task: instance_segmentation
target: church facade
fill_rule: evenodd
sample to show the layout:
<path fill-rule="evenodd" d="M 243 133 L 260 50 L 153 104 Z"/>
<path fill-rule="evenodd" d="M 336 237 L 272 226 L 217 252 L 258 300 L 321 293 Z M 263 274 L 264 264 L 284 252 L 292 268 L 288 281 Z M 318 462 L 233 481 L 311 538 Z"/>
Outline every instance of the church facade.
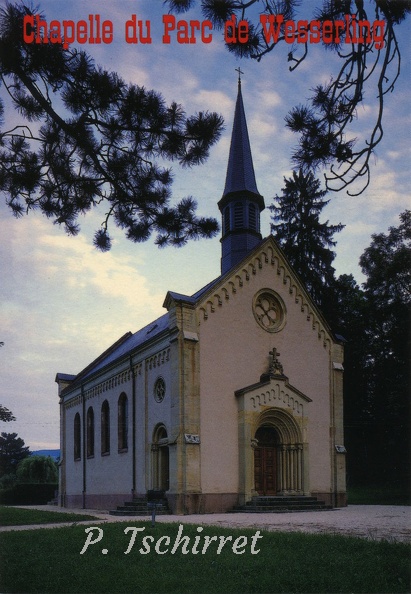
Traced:
<path fill-rule="evenodd" d="M 221 275 L 192 296 L 169 292 L 164 300 L 165 314 L 136 333 L 127 333 L 76 376 L 58 373 L 56 377 L 60 399 L 61 453 L 59 497 L 60 506 L 109 509 L 152 490 L 164 491 L 173 513 L 225 512 L 257 495 L 311 495 L 333 506 L 346 505 L 345 450 L 343 443 L 343 344 L 333 333 L 273 237 L 261 238 L 259 217 L 265 202 L 257 190 L 241 90 L 239 81 L 225 188 L 218 206 L 222 215 L 222 244 Z"/>

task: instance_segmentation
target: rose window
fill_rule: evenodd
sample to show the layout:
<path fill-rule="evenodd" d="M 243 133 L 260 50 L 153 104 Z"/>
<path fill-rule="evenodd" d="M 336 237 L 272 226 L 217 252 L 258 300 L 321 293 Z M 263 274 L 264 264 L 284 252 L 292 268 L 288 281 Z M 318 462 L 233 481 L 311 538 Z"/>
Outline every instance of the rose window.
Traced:
<path fill-rule="evenodd" d="M 154 385 L 154 397 L 157 402 L 162 402 L 164 399 L 166 392 L 166 387 L 164 379 L 160 376 L 156 381 Z"/>
<path fill-rule="evenodd" d="M 262 290 L 254 297 L 253 308 L 253 312 L 256 320 L 263 329 L 269 332 L 276 332 L 282 329 L 285 323 L 285 307 L 281 299 L 277 294 L 270 290 Z"/>

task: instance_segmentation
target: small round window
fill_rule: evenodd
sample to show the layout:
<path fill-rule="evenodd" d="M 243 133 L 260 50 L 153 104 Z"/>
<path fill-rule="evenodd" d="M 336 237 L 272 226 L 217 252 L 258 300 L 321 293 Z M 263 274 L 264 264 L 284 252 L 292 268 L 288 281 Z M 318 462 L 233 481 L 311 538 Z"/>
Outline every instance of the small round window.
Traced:
<path fill-rule="evenodd" d="M 154 385 L 154 397 L 157 402 L 162 402 L 165 396 L 166 392 L 166 385 L 164 380 L 162 377 L 158 377 Z"/>
<path fill-rule="evenodd" d="M 286 319 L 285 314 L 285 306 L 283 301 L 279 295 L 270 289 L 263 289 L 256 294 L 253 300 L 253 310 L 254 316 L 259 325 L 265 330 L 269 332 L 278 332 L 284 327 Z"/>

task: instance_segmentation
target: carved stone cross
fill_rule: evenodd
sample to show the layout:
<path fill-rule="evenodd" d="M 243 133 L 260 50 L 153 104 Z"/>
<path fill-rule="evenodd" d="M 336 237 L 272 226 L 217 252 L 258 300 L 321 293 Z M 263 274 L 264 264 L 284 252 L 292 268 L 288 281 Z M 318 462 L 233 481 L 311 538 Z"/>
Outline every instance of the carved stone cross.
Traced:
<path fill-rule="evenodd" d="M 280 355 L 279 351 L 278 353 L 276 347 L 274 347 L 270 352 L 270 356 L 271 354 L 273 360 L 277 360 L 277 356 L 278 358 Z"/>
<path fill-rule="evenodd" d="M 280 354 L 275 347 L 269 352 L 271 358 L 269 370 L 270 375 L 271 374 L 278 375 L 282 375 L 283 373 L 283 367 L 281 363 L 279 362 L 278 358 Z"/>

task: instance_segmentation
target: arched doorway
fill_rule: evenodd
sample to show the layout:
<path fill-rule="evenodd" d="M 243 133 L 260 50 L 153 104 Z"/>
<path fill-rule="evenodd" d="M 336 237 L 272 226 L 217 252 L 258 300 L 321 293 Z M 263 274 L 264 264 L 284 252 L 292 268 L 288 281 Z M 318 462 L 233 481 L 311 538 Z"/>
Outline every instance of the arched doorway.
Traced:
<path fill-rule="evenodd" d="M 287 412 L 274 407 L 263 412 L 259 415 L 259 420 L 253 441 L 254 457 L 254 489 L 260 495 L 295 495 L 304 493 L 304 475 L 303 446 L 300 430 L 292 416 Z"/>
<path fill-rule="evenodd" d="M 254 450 L 259 447 L 258 438 L 262 439 L 264 434 L 257 434 L 260 428 L 272 428 L 268 433 L 268 442 L 265 447 L 276 448 L 276 455 L 273 459 L 277 470 L 272 474 L 277 483 L 264 487 L 278 495 L 308 495 L 310 491 L 308 430 L 309 426 L 309 404 L 312 400 L 288 384 L 287 378 L 279 376 L 270 377 L 269 383 L 257 384 L 236 392 L 238 406 L 239 484 L 239 501 L 242 505 L 257 495 L 255 462 L 259 463 Z M 261 489 L 260 483 L 257 488 Z"/>
<path fill-rule="evenodd" d="M 276 495 L 278 488 L 278 449 L 279 439 L 277 431 L 271 426 L 267 425 L 262 425 L 257 431 L 255 435 L 256 445 L 254 449 L 254 477 L 255 489 L 259 495 Z"/>
<path fill-rule="evenodd" d="M 154 432 L 152 449 L 153 459 L 153 489 L 163 491 L 167 491 L 169 488 L 169 456 L 168 437 L 166 429 L 163 424 L 156 428 Z"/>

